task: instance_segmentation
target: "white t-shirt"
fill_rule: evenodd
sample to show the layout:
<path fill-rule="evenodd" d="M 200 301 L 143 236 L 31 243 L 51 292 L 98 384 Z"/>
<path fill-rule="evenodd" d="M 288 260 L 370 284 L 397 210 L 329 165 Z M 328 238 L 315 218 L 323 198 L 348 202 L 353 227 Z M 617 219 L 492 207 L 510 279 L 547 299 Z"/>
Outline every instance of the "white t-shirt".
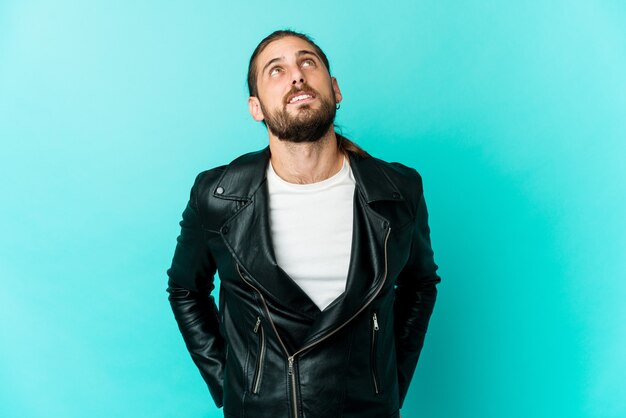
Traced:
<path fill-rule="evenodd" d="M 345 290 L 351 251 L 353 220 L 353 204 L 355 181 L 347 160 L 345 158 L 341 170 L 330 178 L 312 184 L 296 184 L 285 181 L 276 174 L 270 162 L 267 169 L 267 176 L 269 196 L 270 227 L 277 264 L 295 281 L 322 311 Z"/>

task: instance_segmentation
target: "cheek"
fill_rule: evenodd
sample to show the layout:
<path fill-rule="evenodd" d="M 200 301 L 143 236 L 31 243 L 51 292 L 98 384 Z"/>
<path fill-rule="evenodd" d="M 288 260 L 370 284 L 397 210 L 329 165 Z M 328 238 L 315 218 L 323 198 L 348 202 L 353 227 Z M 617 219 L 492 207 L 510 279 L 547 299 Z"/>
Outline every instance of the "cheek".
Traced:
<path fill-rule="evenodd" d="M 283 106 L 283 94 L 284 96 L 283 89 L 279 86 L 273 85 L 268 85 L 262 95 L 262 99 L 265 106 L 270 108 L 277 106 Z"/>

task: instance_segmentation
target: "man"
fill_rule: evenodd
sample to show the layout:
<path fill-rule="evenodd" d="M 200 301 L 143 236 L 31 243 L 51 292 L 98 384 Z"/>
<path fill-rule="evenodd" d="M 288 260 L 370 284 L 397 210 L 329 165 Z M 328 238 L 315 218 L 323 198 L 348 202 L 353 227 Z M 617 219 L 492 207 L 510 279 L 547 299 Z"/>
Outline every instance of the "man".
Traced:
<path fill-rule="evenodd" d="M 196 179 L 185 211 L 169 276 L 169 301 L 188 349 L 218 407 L 222 406 L 226 417 L 279 418 L 398 417 L 419 356 L 436 297 L 437 269 L 431 248 L 421 178 L 414 169 L 373 158 L 334 130 L 333 122 L 342 97 L 337 80 L 331 76 L 327 57 L 309 37 L 292 31 L 276 31 L 262 41 L 251 56 L 248 76 L 250 113 L 256 121 L 263 121 L 268 128 L 269 146 L 261 151 L 245 154 L 229 164 L 203 172 Z M 219 310 L 211 296 L 216 270 L 220 278 Z"/>

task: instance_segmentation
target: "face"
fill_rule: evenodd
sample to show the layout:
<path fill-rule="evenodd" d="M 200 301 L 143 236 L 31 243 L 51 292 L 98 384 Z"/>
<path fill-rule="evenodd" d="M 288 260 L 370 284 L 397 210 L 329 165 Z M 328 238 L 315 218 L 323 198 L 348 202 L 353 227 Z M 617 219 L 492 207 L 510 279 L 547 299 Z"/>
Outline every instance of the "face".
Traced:
<path fill-rule="evenodd" d="M 328 130 L 333 123 L 336 111 L 335 106 L 342 98 L 336 79 L 330 76 L 327 69 L 310 44 L 302 39 L 294 37 L 285 37 L 269 44 L 259 55 L 256 60 L 258 97 L 249 97 L 249 110 L 256 121 L 264 120 L 269 130 L 281 140 L 295 142 L 310 142 L 319 140 Z"/>

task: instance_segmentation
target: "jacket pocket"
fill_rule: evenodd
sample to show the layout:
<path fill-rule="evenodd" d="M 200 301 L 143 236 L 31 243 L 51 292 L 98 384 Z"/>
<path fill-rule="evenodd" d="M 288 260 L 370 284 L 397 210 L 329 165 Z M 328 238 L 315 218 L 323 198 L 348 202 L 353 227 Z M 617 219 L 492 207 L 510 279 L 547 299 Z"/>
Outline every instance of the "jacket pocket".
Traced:
<path fill-rule="evenodd" d="M 372 314 L 371 331 L 370 361 L 372 379 L 374 391 L 375 395 L 381 393 L 380 383 L 378 370 L 377 359 L 377 345 L 379 330 L 379 325 L 376 311 Z"/>
<path fill-rule="evenodd" d="M 190 291 L 186 289 L 178 287 L 168 287 L 167 292 L 168 290 L 169 296 L 169 300 L 183 300 L 187 298 L 190 294 Z"/>
<path fill-rule="evenodd" d="M 258 347 L 257 358 L 254 376 L 253 378 L 251 392 L 253 394 L 259 394 L 263 373 L 264 360 L 266 349 L 266 344 L 265 340 L 264 329 L 261 323 L 260 317 L 258 317 L 254 327 L 254 333 L 257 334 L 258 342 Z"/>

